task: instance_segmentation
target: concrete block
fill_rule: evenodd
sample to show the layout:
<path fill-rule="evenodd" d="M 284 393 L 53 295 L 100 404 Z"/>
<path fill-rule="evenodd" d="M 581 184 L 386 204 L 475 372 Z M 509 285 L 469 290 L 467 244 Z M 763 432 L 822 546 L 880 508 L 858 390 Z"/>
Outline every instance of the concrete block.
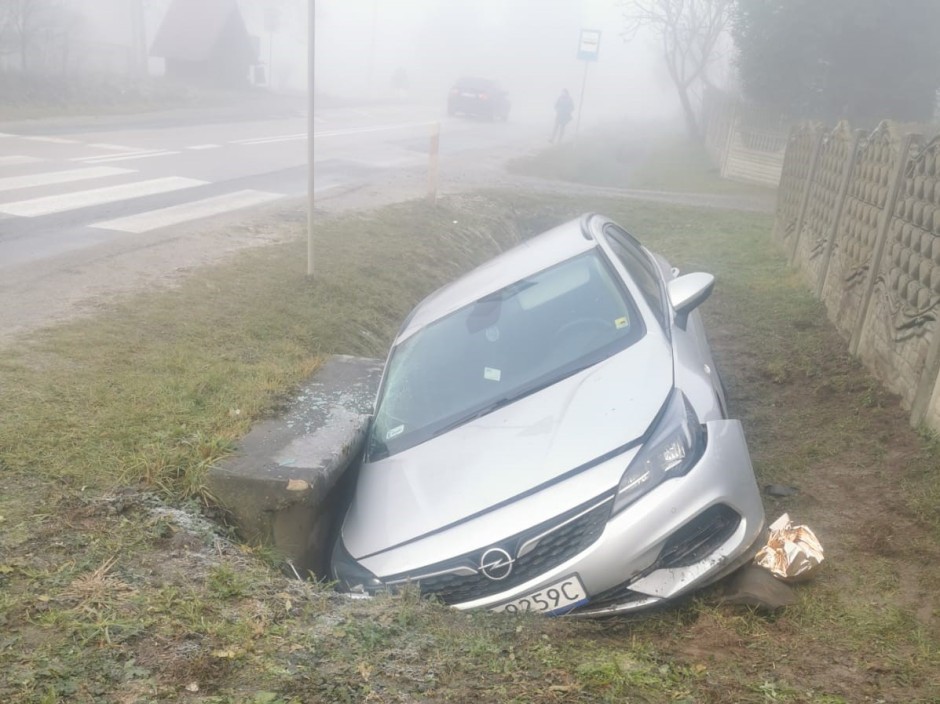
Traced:
<path fill-rule="evenodd" d="M 223 507 L 230 511 L 243 538 L 250 543 L 275 547 L 302 573 L 321 571 L 327 548 L 326 542 L 340 502 L 340 480 L 359 458 L 382 369 L 382 361 L 348 356 L 334 356 L 318 369 L 310 380 L 302 386 L 284 411 L 274 418 L 256 423 L 240 443 L 236 454 L 210 471 L 208 477 L 209 489 Z"/>

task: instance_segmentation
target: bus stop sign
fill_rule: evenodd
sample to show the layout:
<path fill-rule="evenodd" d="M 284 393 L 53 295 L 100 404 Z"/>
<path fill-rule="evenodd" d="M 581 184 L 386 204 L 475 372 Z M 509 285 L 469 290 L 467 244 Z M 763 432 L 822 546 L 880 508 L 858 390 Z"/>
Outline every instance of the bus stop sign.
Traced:
<path fill-rule="evenodd" d="M 580 35 L 578 54 L 578 59 L 588 61 L 596 61 L 598 58 L 601 33 L 599 30 L 582 29 Z"/>

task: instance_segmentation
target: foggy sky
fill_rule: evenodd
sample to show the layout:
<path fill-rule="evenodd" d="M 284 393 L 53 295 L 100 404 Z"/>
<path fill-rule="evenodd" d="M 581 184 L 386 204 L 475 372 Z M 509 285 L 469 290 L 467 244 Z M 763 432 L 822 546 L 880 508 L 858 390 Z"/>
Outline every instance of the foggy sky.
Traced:
<path fill-rule="evenodd" d="M 624 118 L 632 121 L 653 122 L 679 120 L 679 105 L 654 39 L 641 35 L 628 43 L 621 38 L 622 22 L 618 0 L 362 0 L 317 0 L 317 94 L 341 97 L 383 99 L 393 98 L 392 75 L 402 68 L 410 80 L 407 100 L 445 105 L 447 90 L 459 76 L 469 75 L 495 79 L 511 94 L 514 121 L 551 116 L 552 104 L 563 87 L 579 100 L 586 65 L 576 57 L 580 29 L 585 28 L 602 31 L 599 60 L 588 65 L 583 117 L 587 123 Z M 307 84 L 306 49 L 306 0 L 238 0 L 249 32 L 258 38 L 259 59 L 271 73 L 273 87 L 279 91 L 304 92 Z M 151 41 L 170 0 L 147 0 L 148 36 Z M 277 16 L 277 31 L 267 32 L 265 16 L 273 11 Z M 162 60 L 151 59 L 151 72 L 161 73 Z"/>
<path fill-rule="evenodd" d="M 621 13 L 615 0 L 414 0 L 392 3 L 369 0 L 318 0 L 317 70 L 318 92 L 342 95 L 371 94 L 379 96 L 391 93 L 391 76 L 400 65 L 408 74 L 415 99 L 444 101 L 447 89 L 460 75 L 475 75 L 496 79 L 511 93 L 514 117 L 548 111 L 562 88 L 566 88 L 578 99 L 585 73 L 585 62 L 577 60 L 577 46 L 581 27 L 602 31 L 599 60 L 588 65 L 584 116 L 659 119 L 676 116 L 678 107 L 665 67 L 648 37 L 639 37 L 628 45 L 621 37 Z"/>

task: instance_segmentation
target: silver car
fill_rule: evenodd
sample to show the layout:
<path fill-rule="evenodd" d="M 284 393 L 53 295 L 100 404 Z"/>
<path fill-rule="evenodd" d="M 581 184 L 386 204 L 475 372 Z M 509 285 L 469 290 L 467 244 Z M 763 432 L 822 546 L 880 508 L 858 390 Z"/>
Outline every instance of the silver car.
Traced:
<path fill-rule="evenodd" d="M 727 419 L 724 395 L 696 308 L 710 295 L 715 279 L 704 272 L 682 275 L 606 217 L 589 214 L 530 239 L 434 293 L 416 307 L 401 327 L 387 360 L 355 492 L 330 558 L 333 576 L 341 590 L 364 593 L 392 590 L 409 583 L 457 608 L 597 616 L 645 608 L 713 582 L 752 558 L 764 534 L 764 513 L 740 421 Z"/>

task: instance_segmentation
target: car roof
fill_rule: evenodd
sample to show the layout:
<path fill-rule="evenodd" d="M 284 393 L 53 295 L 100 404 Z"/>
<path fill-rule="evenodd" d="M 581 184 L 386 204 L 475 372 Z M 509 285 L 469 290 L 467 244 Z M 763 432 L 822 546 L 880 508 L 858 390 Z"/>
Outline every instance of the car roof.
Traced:
<path fill-rule="evenodd" d="M 489 294 L 502 289 L 521 279 L 550 267 L 555 264 L 597 247 L 596 242 L 588 229 L 589 215 L 585 215 L 544 232 L 504 252 L 456 280 L 432 293 L 417 306 L 403 325 L 396 340 L 396 344 L 406 339 L 419 330 L 461 308 Z"/>

